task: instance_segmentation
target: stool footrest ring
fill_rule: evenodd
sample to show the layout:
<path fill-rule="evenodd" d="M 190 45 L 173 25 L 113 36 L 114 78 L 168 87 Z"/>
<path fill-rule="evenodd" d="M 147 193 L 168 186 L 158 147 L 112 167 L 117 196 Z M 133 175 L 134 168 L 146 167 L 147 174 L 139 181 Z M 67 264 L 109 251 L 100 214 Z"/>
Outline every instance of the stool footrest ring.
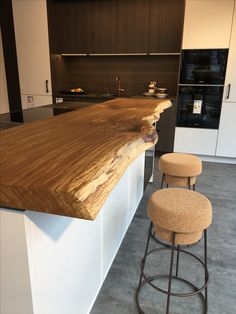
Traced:
<path fill-rule="evenodd" d="M 185 283 L 190 286 L 196 291 L 192 293 L 185 293 L 187 294 L 179 293 L 170 293 L 170 295 L 178 297 L 186 297 L 198 294 L 201 299 L 203 304 L 203 314 L 206 314 L 207 312 L 207 303 L 205 298 L 201 291 L 193 284 L 185 279 L 180 277 L 172 276 L 172 279 L 175 279 Z M 139 313 L 145 314 L 145 313 L 141 308 L 139 302 L 139 293 L 144 285 L 148 283 L 145 279 L 141 284 L 139 288 L 136 292 L 135 299 L 136 297 L 136 302 L 138 307 Z M 157 276 L 152 276 L 148 277 L 148 279 L 150 282 L 156 279 L 163 278 L 169 279 L 169 275 L 155 275 Z M 168 291 L 163 290 L 158 288 L 157 290 L 164 293 L 168 295 Z M 155 288 L 157 287 L 155 285 L 151 285 Z"/>
<path fill-rule="evenodd" d="M 170 296 L 179 297 L 189 297 L 197 295 L 201 298 L 203 305 L 203 314 L 207 314 L 207 297 L 202 294 L 202 291 L 207 288 L 209 276 L 207 267 L 205 263 L 197 256 L 181 248 L 164 246 L 164 247 L 153 249 L 146 253 L 145 257 L 141 261 L 140 266 L 141 272 L 140 283 L 136 292 L 135 296 L 138 309 L 140 313 L 145 314 L 141 307 L 139 301 L 139 294 L 142 288 L 145 284 L 149 284 L 151 286 L 156 290 L 168 296 L 168 299 Z M 162 289 L 152 282 L 155 280 L 162 279 L 169 279 L 171 275 L 164 274 L 159 274 L 148 276 L 145 273 L 145 262 L 148 256 L 153 253 L 160 251 L 173 251 L 181 252 L 193 258 L 197 261 L 204 267 L 205 271 L 205 281 L 202 287 L 199 288 L 189 281 L 181 277 L 172 275 L 171 276 L 171 280 L 174 279 L 182 282 L 192 287 L 194 291 L 186 293 L 181 293 L 173 292 Z M 142 278 L 144 279 L 142 282 Z"/>
<path fill-rule="evenodd" d="M 201 288 L 197 288 L 198 289 L 194 292 L 181 294 L 172 292 L 168 293 L 167 291 L 162 289 L 155 285 L 150 281 L 154 280 L 150 278 L 166 278 L 169 276 L 167 275 L 159 275 L 151 276 L 147 277 L 144 271 L 144 266 L 143 268 L 144 262 L 144 257 L 141 261 L 140 265 L 142 276 L 146 282 L 152 286 L 155 289 L 163 293 L 168 295 L 180 297 L 182 296 L 184 297 L 196 295 L 206 288 L 208 281 L 209 277 L 208 270 L 206 272 L 206 279 L 204 284 Z M 205 264 L 200 258 L 193 254 L 180 248 L 179 251 L 188 255 L 192 257 L 198 261 L 205 269 Z M 168 250 L 169 251 L 172 249 L 168 247 L 163 247 L 161 248 L 153 249 L 147 253 L 146 257 L 151 254 L 158 251 Z M 186 283 L 190 284 L 194 287 L 196 288 L 194 285 L 186 280 L 182 278 L 181 279 L 182 281 L 186 281 Z M 172 278 L 179 278 L 181 277 L 172 276 Z M 174 250 L 177 251 L 177 249 L 175 246 Z"/>

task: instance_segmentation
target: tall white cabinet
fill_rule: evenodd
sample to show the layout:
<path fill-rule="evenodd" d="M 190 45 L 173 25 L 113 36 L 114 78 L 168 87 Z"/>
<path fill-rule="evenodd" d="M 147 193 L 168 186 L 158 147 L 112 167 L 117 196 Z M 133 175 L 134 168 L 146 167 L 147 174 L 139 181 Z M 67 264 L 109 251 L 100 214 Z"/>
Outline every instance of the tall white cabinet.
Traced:
<path fill-rule="evenodd" d="M 236 135 L 236 125 L 235 121 L 236 113 L 236 23 L 235 18 L 236 4 L 236 0 L 186 0 L 183 38 L 182 49 L 211 49 L 228 48 L 229 50 L 227 69 L 224 91 L 223 101 L 220 120 L 219 130 L 176 127 L 174 147 L 174 152 L 180 152 L 193 153 L 201 155 L 225 157 L 236 157 L 236 144 L 234 144 Z"/>
<path fill-rule="evenodd" d="M 230 45 L 229 53 L 228 57 L 227 70 L 225 84 L 224 94 L 219 128 L 217 145 L 216 152 L 216 156 L 231 157 L 236 157 L 236 125 L 235 121 L 236 113 L 236 8 L 234 11 L 234 17 L 232 27 Z"/>
<path fill-rule="evenodd" d="M 51 75 L 50 68 L 49 42 L 48 37 L 47 9 L 46 0 L 12 0 L 15 33 L 17 52 L 18 66 L 19 74 L 22 105 L 23 109 L 44 105 L 52 103 Z"/>
<path fill-rule="evenodd" d="M 184 28 L 182 48 L 185 49 L 193 49 L 228 48 L 229 46 L 231 28 L 233 7 L 234 7 L 234 0 L 186 0 L 185 14 L 184 23 Z"/>

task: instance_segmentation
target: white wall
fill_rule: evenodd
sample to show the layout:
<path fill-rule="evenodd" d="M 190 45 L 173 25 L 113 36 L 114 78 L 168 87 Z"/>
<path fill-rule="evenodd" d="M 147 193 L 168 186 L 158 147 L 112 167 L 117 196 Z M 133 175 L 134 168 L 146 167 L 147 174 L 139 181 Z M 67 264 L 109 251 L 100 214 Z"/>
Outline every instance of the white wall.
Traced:
<path fill-rule="evenodd" d="M 7 87 L 6 78 L 5 67 L 3 51 L 2 39 L 1 32 L 1 28 L 0 30 L 0 114 L 3 113 L 9 112 L 9 104 Z"/>

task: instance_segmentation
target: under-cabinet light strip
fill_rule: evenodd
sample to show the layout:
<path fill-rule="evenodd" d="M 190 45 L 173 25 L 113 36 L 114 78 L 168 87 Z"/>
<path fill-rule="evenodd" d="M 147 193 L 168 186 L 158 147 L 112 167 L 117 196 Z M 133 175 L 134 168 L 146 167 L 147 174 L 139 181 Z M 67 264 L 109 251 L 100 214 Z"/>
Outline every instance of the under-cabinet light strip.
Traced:
<path fill-rule="evenodd" d="M 160 53 L 156 52 L 158 53 L 149 53 L 149 55 L 151 55 L 155 56 L 156 55 L 161 56 L 164 55 L 162 56 L 169 55 L 180 55 L 180 53 L 171 53 L 173 52 Z"/>
<path fill-rule="evenodd" d="M 62 53 L 61 56 L 69 56 L 67 57 L 74 56 L 149 56 L 147 55 L 154 56 L 161 56 L 176 55 L 180 55 L 180 53 L 94 53 L 76 54 L 72 54 Z"/>
<path fill-rule="evenodd" d="M 225 85 L 219 84 L 207 84 L 201 83 L 203 84 L 200 83 L 198 84 L 179 84 L 179 86 L 188 86 L 186 87 L 191 86 L 202 86 L 217 87 L 222 87 Z"/>
<path fill-rule="evenodd" d="M 88 56 L 88 54 L 72 54 L 68 53 L 70 54 L 64 53 L 62 53 L 61 56 Z"/>
<path fill-rule="evenodd" d="M 139 55 L 137 56 L 141 55 L 139 56 L 143 55 L 147 55 L 147 53 L 103 53 L 105 54 L 101 53 L 91 53 L 88 55 L 93 56 L 128 56 Z"/>
<path fill-rule="evenodd" d="M 95 53 L 79 54 L 70 54 L 62 53 L 61 56 L 125 56 L 142 55 L 147 55 L 147 53 Z"/>

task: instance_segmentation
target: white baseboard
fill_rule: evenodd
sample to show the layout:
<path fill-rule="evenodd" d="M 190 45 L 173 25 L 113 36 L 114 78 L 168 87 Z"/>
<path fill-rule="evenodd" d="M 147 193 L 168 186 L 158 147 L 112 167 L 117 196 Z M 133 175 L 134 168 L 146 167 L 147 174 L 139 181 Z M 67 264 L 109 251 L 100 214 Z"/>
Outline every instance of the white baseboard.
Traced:
<path fill-rule="evenodd" d="M 230 158 L 224 157 L 212 156 L 200 155 L 196 155 L 203 161 L 212 162 L 221 163 L 232 164 L 236 164 L 236 158 Z"/>

